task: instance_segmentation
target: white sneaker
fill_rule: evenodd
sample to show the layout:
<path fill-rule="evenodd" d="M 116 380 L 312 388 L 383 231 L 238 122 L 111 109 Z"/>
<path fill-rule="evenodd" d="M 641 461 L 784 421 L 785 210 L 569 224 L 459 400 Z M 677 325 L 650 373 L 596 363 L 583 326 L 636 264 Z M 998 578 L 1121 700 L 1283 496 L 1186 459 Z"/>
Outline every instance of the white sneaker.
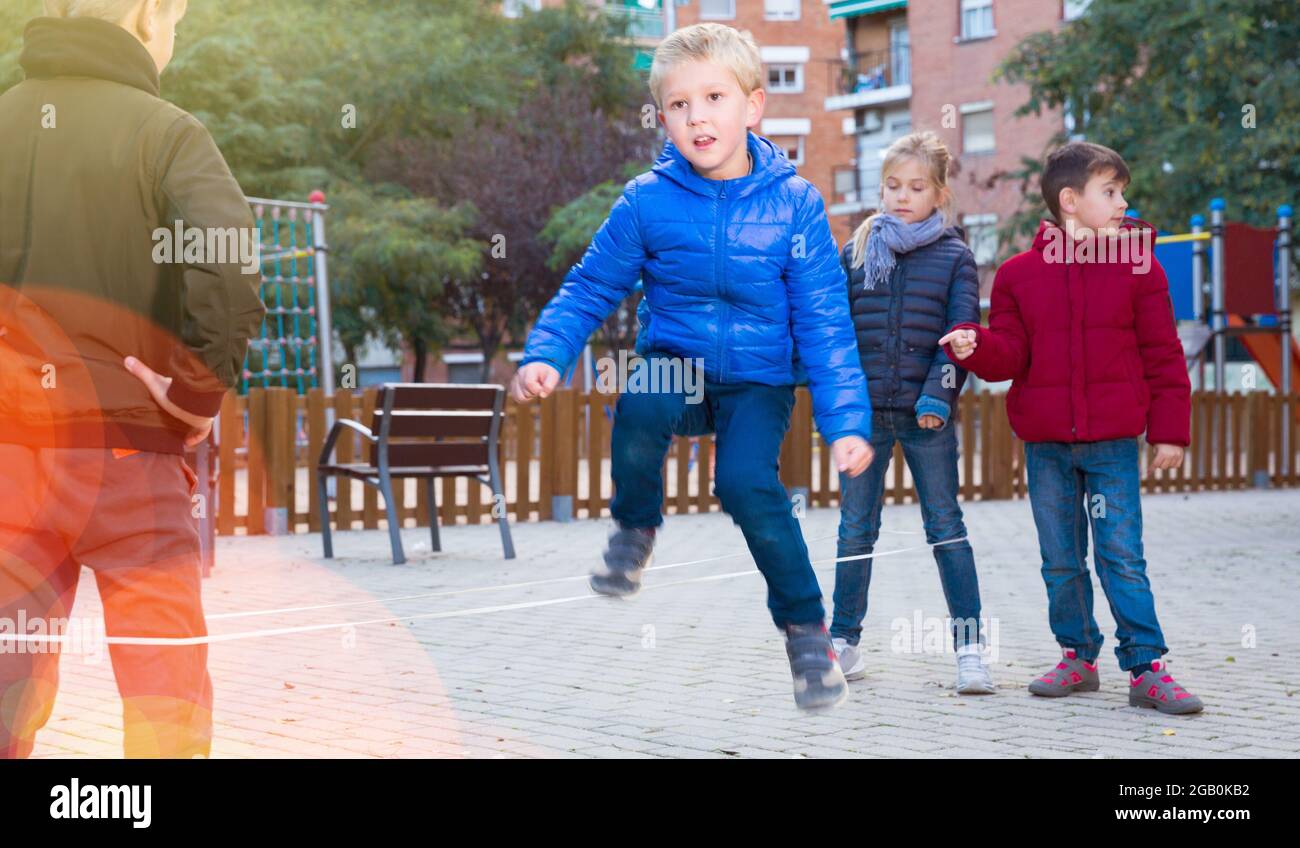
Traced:
<path fill-rule="evenodd" d="M 960 694 L 995 694 L 996 690 L 982 656 L 982 647 L 978 644 L 966 644 L 956 650 L 957 670 L 956 691 Z"/>
<path fill-rule="evenodd" d="M 849 645 L 843 638 L 832 638 L 833 648 L 838 659 L 846 680 L 857 680 L 866 677 L 866 667 L 865 660 L 857 646 Z"/>

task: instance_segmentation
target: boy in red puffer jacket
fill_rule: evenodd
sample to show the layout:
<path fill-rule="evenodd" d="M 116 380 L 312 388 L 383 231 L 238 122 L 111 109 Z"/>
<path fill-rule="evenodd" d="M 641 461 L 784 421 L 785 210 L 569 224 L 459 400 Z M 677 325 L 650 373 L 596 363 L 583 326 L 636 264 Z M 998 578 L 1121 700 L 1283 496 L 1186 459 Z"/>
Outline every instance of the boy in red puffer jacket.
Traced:
<path fill-rule="evenodd" d="M 1043 221 L 1031 249 L 1008 260 L 996 273 L 988 327 L 961 323 L 942 339 L 951 358 L 988 381 L 1013 380 L 1006 403 L 1012 428 L 1026 443 L 1028 489 L 1041 549 L 1052 631 L 1064 653 L 1061 663 L 1028 686 L 1032 693 L 1052 698 L 1100 688 L 1096 662 L 1103 639 L 1093 615 L 1092 582 L 1087 566 L 1087 526 L 1091 523 L 1098 576 L 1117 623 L 1117 655 L 1121 669 L 1129 672 L 1129 704 L 1176 714 L 1200 712 L 1202 701 L 1177 684 L 1159 659 L 1168 651 L 1157 618 L 1142 552 L 1138 437 L 1145 431 L 1154 451 L 1151 468 L 1179 468 L 1190 439 L 1190 387 L 1164 272 L 1153 256 L 1154 230 L 1143 221 L 1125 218 L 1129 169 L 1120 154 L 1101 145 L 1075 141 L 1048 157 L 1041 180 L 1044 199 L 1056 223 Z"/>

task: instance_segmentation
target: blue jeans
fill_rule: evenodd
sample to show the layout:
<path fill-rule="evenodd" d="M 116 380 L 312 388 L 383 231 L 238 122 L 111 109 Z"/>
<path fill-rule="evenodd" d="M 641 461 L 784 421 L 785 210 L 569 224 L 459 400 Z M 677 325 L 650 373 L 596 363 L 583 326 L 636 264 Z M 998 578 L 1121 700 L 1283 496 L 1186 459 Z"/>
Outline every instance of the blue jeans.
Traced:
<path fill-rule="evenodd" d="M 771 386 L 754 383 L 716 383 L 705 380 L 701 403 L 687 403 L 688 395 L 683 391 L 623 392 L 616 405 L 612 436 L 612 475 L 615 491 L 610 513 L 621 526 L 639 528 L 657 527 L 662 524 L 662 466 L 673 435 L 696 436 L 716 432 L 716 477 L 713 490 L 723 509 L 741 529 L 749 549 L 768 586 L 767 606 L 778 629 L 791 624 L 824 623 L 822 596 L 790 498 L 778 476 L 778 458 L 794 402 L 794 386 Z"/>
<path fill-rule="evenodd" d="M 1087 565 L 1088 526 L 1091 522 L 1095 551 L 1095 567 L 1117 625 L 1117 658 L 1123 671 L 1158 659 L 1168 651 L 1157 618 L 1143 554 L 1138 445 L 1136 438 L 1083 443 L 1026 443 L 1028 487 L 1043 560 L 1042 573 L 1047 589 L 1051 630 L 1060 645 L 1095 663 L 1104 640 L 1093 615 L 1093 588 Z"/>
<path fill-rule="evenodd" d="M 958 449 L 955 429 L 951 422 L 938 431 L 919 427 L 913 410 L 878 409 L 873 412 L 871 445 L 876 455 L 867 470 L 855 478 L 840 473 L 841 511 L 837 550 L 837 559 L 872 554 L 878 537 L 885 482 L 895 442 L 900 442 L 917 490 L 927 542 L 931 543 L 953 626 L 954 645 L 978 642 L 981 605 L 974 559 L 958 502 Z M 871 557 L 837 562 L 831 635 L 856 646 L 860 639 L 872 569 Z"/>

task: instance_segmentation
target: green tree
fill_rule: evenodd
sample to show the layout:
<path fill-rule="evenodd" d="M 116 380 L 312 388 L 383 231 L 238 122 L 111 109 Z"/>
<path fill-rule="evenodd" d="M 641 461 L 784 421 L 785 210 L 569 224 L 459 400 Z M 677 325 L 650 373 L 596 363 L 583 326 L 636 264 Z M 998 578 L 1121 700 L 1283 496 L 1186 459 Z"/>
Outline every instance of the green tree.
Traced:
<path fill-rule="evenodd" d="M 1094 0 L 1084 16 L 1058 29 L 1028 36 L 1005 58 L 998 77 L 1027 84 L 1031 95 L 1018 114 L 1040 114 L 1045 108 L 1060 107 L 1075 118 L 1076 130 L 1088 139 L 1115 149 L 1129 162 L 1133 179 L 1126 197 L 1145 219 L 1164 230 L 1185 231 L 1190 215 L 1205 212 L 1212 197 L 1224 197 L 1231 217 L 1265 227 L 1274 223 L 1277 205 L 1293 202 L 1300 172 L 1300 5 L 1288 0 Z M 1039 163 L 1028 159 L 1007 179 L 1020 180 L 1026 189 L 1026 207 L 1003 229 L 1004 236 L 1024 236 L 1045 212 L 1038 191 Z"/>
<path fill-rule="evenodd" d="M 480 271 L 482 257 L 479 242 L 464 235 L 477 216 L 468 204 L 445 209 L 427 198 L 387 197 L 376 200 L 359 191 L 339 198 L 347 213 L 331 235 L 340 271 L 331 293 L 342 307 L 375 321 L 371 333 L 392 349 L 409 348 L 415 356 L 415 382 L 423 382 L 425 356 L 446 340 L 451 331 L 440 305 L 449 281 L 471 279 Z"/>
<path fill-rule="evenodd" d="M 498 21 L 494 38 L 501 65 L 497 72 L 515 80 L 502 109 L 481 110 L 470 116 L 473 128 L 452 138 L 404 137 L 386 146 L 366 175 L 373 180 L 397 183 L 446 205 L 469 200 L 480 215 L 472 230 L 485 258 L 478 278 L 449 280 L 441 303 L 447 314 L 476 341 L 483 357 L 482 379 L 487 379 L 492 361 L 508 337 L 518 340 L 529 316 L 536 314 L 557 290 L 561 278 L 547 262 L 552 248 L 538 237 L 557 208 L 625 170 L 628 162 L 646 162 L 657 136 L 654 121 L 642 122 L 648 91 L 633 65 L 634 47 L 624 36 L 625 21 L 572 1 L 565 6 L 524 15 L 521 19 Z"/>
<path fill-rule="evenodd" d="M 545 265 L 562 276 L 586 251 L 596 232 L 608 216 L 612 206 L 622 194 L 625 181 L 609 181 L 598 185 L 574 200 L 554 210 L 538 238 L 553 247 Z M 605 351 L 630 350 L 635 342 L 637 330 L 636 310 L 643 295 L 638 292 L 622 304 L 618 310 L 607 318 L 597 332 Z M 632 163 L 623 168 L 625 180 L 649 168 L 648 164 Z"/>

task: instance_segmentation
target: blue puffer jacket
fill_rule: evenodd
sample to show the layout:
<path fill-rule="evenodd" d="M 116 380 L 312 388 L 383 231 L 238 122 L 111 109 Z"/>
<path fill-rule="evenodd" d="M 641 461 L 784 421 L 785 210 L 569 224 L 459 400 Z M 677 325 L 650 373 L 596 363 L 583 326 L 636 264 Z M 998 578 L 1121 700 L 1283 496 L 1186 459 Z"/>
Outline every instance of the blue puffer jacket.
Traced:
<path fill-rule="evenodd" d="M 521 364 L 544 360 L 565 374 L 592 333 L 642 279 L 646 296 L 637 351 L 659 350 L 677 356 L 702 359 L 706 380 L 723 383 L 793 384 L 792 357 L 796 346 L 808 375 L 817 429 L 829 442 L 850 434 L 869 438 L 871 417 L 865 377 L 859 364 L 845 293 L 846 280 L 818 191 L 797 173 L 778 146 L 750 131 L 747 141 L 755 166 L 747 177 L 715 182 L 700 176 L 669 140 L 652 170 L 629 181 L 583 258 L 568 272 L 561 288 L 542 311 L 527 340 Z"/>
<path fill-rule="evenodd" d="M 947 421 L 968 373 L 954 364 L 936 342 L 954 326 L 963 322 L 980 323 L 979 288 L 976 263 L 958 228 L 950 227 L 934 242 L 898 256 L 892 276 L 870 291 L 864 290 L 865 269 L 851 267 L 852 241 L 845 245 L 840 257 L 849 279 L 849 298 L 862 369 L 867 375 L 872 405 L 882 409 L 902 409 L 935 414 Z"/>

